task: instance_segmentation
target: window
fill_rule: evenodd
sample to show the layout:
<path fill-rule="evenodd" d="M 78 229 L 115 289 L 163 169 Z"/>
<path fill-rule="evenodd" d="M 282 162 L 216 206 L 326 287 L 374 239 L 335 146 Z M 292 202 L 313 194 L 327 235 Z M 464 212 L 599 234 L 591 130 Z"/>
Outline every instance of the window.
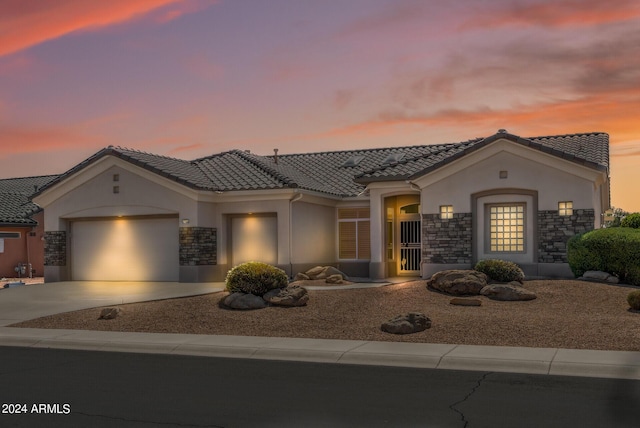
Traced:
<path fill-rule="evenodd" d="M 352 208 L 338 209 L 338 225 L 339 259 L 370 260 L 370 211 L 367 206 L 366 208 Z"/>
<path fill-rule="evenodd" d="M 409 204 L 411 205 L 406 205 L 400 208 L 400 214 L 419 214 L 420 212 L 420 204 Z"/>
<path fill-rule="evenodd" d="M 394 259 L 394 208 L 388 207 L 386 210 L 386 237 L 387 259 L 390 261 Z"/>
<path fill-rule="evenodd" d="M 453 206 L 451 205 L 444 205 L 440 206 L 440 218 L 443 219 L 452 219 L 453 217 Z"/>
<path fill-rule="evenodd" d="M 0 238 L 5 239 L 3 238 L 16 239 L 21 237 L 21 236 L 20 232 L 0 232 Z"/>
<path fill-rule="evenodd" d="M 489 215 L 490 243 L 489 247 L 491 252 L 525 252 L 524 233 L 524 204 L 512 204 L 510 205 L 489 205 Z"/>
<path fill-rule="evenodd" d="M 559 214 L 561 216 L 569 216 L 573 215 L 573 202 L 571 201 L 567 201 L 563 202 L 559 202 L 558 204 L 558 208 Z"/>

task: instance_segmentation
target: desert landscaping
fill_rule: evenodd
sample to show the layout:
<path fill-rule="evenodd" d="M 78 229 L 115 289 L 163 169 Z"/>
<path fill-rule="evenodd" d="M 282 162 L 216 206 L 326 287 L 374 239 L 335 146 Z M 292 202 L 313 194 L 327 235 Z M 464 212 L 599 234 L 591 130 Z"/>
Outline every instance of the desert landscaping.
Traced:
<path fill-rule="evenodd" d="M 13 325 L 17 327 L 119 331 L 286 337 L 457 344 L 640 351 L 640 314 L 629 309 L 625 296 L 636 287 L 571 280 L 524 280 L 523 288 L 536 293 L 537 299 L 526 301 L 496 301 L 483 296 L 472 296 L 481 300 L 481 306 L 460 306 L 449 304 L 453 297 L 427 288 L 425 279 L 367 289 L 345 289 L 337 285 L 331 290 L 309 290 L 309 300 L 306 306 L 292 307 L 271 306 L 256 310 L 230 310 L 220 303 L 229 293 L 221 292 L 201 296 L 124 305 L 120 306 L 121 311 L 115 319 L 99 319 L 101 307 L 40 318 Z M 421 312 L 431 320 L 431 327 L 421 332 L 404 335 L 391 334 L 381 331 L 381 323 L 407 312 Z"/>

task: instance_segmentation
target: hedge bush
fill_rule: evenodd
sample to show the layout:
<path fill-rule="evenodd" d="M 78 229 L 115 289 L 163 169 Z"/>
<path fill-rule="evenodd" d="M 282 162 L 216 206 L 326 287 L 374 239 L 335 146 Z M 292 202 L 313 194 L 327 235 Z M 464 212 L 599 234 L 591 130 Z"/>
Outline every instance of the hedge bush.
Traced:
<path fill-rule="evenodd" d="M 640 229 L 640 213 L 631 213 L 633 214 L 629 214 L 622 219 L 620 223 L 621 228 L 622 227 L 627 227 L 631 228 Z"/>
<path fill-rule="evenodd" d="M 487 259 L 485 260 L 481 260 L 475 265 L 474 269 L 487 275 L 491 280 L 499 282 L 509 282 L 514 281 L 523 282 L 525 276 L 521 268 L 515 263 L 508 261 L 496 259 Z"/>
<path fill-rule="evenodd" d="M 631 309 L 640 311 L 640 290 L 636 290 L 631 292 L 630 292 L 627 297 L 627 301 Z"/>
<path fill-rule="evenodd" d="M 593 230 L 584 234 L 574 236 L 568 242 L 568 249 L 567 254 L 569 266 L 577 278 L 589 270 L 603 271 L 617 276 L 621 282 L 640 286 L 640 229 L 625 227 L 618 227 Z"/>
<path fill-rule="evenodd" d="M 286 274 L 283 270 L 262 262 L 246 262 L 234 267 L 227 273 L 226 280 L 226 290 L 231 293 L 236 292 L 240 292 L 262 296 L 270 290 L 278 288 L 285 288 L 288 284 L 288 278 Z"/>

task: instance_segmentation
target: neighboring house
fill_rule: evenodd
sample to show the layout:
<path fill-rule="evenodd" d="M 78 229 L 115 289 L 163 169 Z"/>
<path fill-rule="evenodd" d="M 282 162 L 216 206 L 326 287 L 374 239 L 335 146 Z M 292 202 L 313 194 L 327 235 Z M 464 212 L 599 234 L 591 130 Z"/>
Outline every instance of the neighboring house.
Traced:
<path fill-rule="evenodd" d="M 44 271 L 44 215 L 41 209 L 29 200 L 37 191 L 58 176 L 39 176 L 22 178 L 0 179 L 0 277 L 28 277 L 32 275 L 42 276 Z M 24 267 L 24 272 L 17 272 L 16 269 L 19 265 Z"/>
<path fill-rule="evenodd" d="M 292 275 L 315 265 L 333 265 L 354 276 L 377 278 L 400 275 L 423 276 L 448 268 L 469 268 L 480 259 L 497 258 L 516 261 L 528 275 L 571 276 L 566 257 L 566 241 L 575 234 L 600 227 L 602 213 L 609 208 L 609 135 L 598 133 L 522 138 L 501 130 L 491 137 L 450 144 L 262 156 L 236 149 L 192 161 L 187 161 L 111 146 L 105 148 L 51 182 L 32 199 L 45 210 L 45 281 L 76 280 L 107 280 L 200 282 L 224 279 L 226 272 L 236 264 L 253 259 L 277 265 Z"/>

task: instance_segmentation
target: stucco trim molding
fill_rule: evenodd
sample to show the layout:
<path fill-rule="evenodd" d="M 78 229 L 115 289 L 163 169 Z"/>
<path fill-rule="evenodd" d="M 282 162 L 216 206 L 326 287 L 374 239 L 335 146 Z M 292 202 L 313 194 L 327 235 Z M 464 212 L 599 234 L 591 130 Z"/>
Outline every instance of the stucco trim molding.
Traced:
<path fill-rule="evenodd" d="M 509 195 L 520 195 L 530 197 L 532 202 L 532 206 L 530 211 L 534 217 L 526 220 L 532 225 L 532 236 L 528 237 L 532 242 L 532 261 L 538 261 L 538 223 L 537 219 L 538 207 L 538 191 L 529 189 L 507 188 L 498 188 L 477 192 L 471 195 L 471 204 L 473 223 L 472 227 L 473 231 L 472 236 L 472 264 L 478 263 L 478 243 L 480 228 L 484 228 L 484 224 L 479 224 L 478 199 L 490 196 Z"/>

